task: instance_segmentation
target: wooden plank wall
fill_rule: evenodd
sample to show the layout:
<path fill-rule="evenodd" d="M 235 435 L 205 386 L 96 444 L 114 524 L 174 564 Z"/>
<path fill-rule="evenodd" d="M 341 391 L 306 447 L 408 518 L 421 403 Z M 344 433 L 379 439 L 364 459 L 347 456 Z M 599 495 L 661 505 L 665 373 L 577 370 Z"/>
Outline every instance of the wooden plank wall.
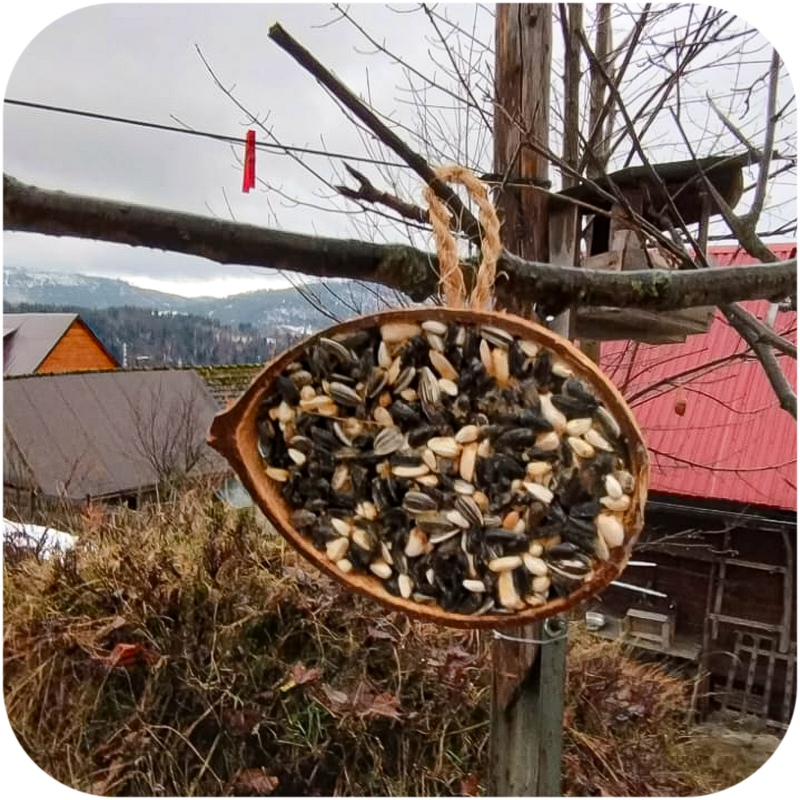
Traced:
<path fill-rule="evenodd" d="M 80 371 L 98 371 L 115 369 L 119 365 L 104 349 L 86 325 L 81 320 L 76 320 L 67 331 L 37 369 L 38 374 L 47 374 Z"/>

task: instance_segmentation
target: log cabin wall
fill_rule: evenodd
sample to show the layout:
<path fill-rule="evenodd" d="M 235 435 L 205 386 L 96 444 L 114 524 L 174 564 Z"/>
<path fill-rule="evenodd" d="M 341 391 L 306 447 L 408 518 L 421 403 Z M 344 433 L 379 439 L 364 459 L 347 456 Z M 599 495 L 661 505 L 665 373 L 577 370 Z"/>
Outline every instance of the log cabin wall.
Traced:
<path fill-rule="evenodd" d="M 113 358 L 94 335 L 85 323 L 77 318 L 36 370 L 38 374 L 46 374 L 81 371 L 99 371 L 115 369 L 119 366 L 118 362 Z"/>

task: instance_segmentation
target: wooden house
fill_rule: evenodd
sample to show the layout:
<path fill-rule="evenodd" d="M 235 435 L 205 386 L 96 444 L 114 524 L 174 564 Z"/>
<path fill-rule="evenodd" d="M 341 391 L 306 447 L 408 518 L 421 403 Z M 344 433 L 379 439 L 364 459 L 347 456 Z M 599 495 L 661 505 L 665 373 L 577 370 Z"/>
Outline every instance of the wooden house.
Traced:
<path fill-rule="evenodd" d="M 79 316 L 71 313 L 20 313 L 22 314 L 3 314 L 4 375 L 50 374 L 83 371 L 99 371 L 116 369 L 121 365 Z"/>
<path fill-rule="evenodd" d="M 624 575 L 593 602 L 592 608 L 606 615 L 605 635 L 622 635 L 638 647 L 693 662 L 706 677 L 696 702 L 750 713 L 779 728 L 788 725 L 796 695 L 797 604 L 796 421 L 780 407 L 760 364 L 746 351 L 746 347 L 718 311 L 708 332 L 678 344 L 657 346 L 631 342 L 605 342 L 600 363 L 627 398 L 642 426 L 651 456 L 651 485 L 641 540 Z M 759 319 L 787 338 L 796 341 L 796 312 L 779 310 L 778 305 L 762 301 L 742 304 Z M 753 263 L 745 254 L 733 247 L 711 247 L 709 253 L 720 265 Z M 779 355 L 779 363 L 791 385 L 796 386 L 796 361 Z M 794 244 L 772 247 L 780 259 L 794 257 L 796 250 Z"/>

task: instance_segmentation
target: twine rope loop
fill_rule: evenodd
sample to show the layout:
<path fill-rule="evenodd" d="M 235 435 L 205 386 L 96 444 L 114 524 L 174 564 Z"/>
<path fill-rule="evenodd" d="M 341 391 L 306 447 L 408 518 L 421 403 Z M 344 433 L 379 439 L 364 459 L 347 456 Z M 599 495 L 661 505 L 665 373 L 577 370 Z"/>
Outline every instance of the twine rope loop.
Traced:
<path fill-rule="evenodd" d="M 456 241 L 450 229 L 451 213 L 445 204 L 438 198 L 429 185 L 425 186 L 423 192 L 429 208 L 429 214 L 437 247 L 441 291 L 447 306 L 454 308 L 470 307 L 474 310 L 492 310 L 497 261 L 502 251 L 499 221 L 494 207 L 489 198 L 485 185 L 468 170 L 460 165 L 446 165 L 435 169 L 436 177 L 444 181 L 464 184 L 479 208 L 483 235 L 481 244 L 482 260 L 477 272 L 474 287 L 468 299 L 462 270 L 459 263 Z"/>

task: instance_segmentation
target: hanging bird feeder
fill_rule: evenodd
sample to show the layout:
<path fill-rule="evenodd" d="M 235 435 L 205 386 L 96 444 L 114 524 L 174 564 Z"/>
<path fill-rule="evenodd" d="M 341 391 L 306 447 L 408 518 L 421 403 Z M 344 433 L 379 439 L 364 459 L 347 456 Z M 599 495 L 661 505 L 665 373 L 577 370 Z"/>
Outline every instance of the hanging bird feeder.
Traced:
<path fill-rule="evenodd" d="M 226 457 L 259 507 L 291 545 L 322 571 L 357 592 L 418 619 L 461 628 L 493 628 L 522 624 L 555 615 L 597 594 L 622 573 L 642 527 L 648 482 L 648 458 L 642 435 L 622 396 L 595 364 L 568 341 L 536 323 L 492 310 L 495 264 L 501 250 L 498 221 L 483 184 L 458 166 L 439 169 L 438 178 L 465 183 L 481 210 L 483 258 L 471 296 L 467 296 L 446 209 L 428 188 L 445 307 L 421 307 L 383 312 L 353 319 L 311 337 L 269 362 L 234 406 L 215 417 L 208 441 Z"/>

